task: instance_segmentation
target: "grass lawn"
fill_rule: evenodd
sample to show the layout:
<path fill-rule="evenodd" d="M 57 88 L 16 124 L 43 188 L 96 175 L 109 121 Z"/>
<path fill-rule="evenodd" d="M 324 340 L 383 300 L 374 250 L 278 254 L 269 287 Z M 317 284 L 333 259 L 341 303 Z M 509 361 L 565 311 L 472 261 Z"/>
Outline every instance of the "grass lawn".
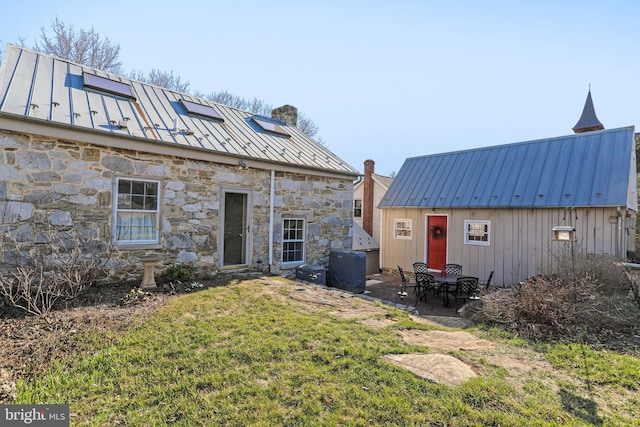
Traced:
<path fill-rule="evenodd" d="M 491 362 L 486 355 L 457 351 L 449 354 L 482 367 L 483 374 L 456 387 L 435 384 L 381 360 L 383 355 L 431 351 L 428 347 L 407 345 L 397 330 L 437 328 L 413 321 L 407 314 L 384 306 L 386 313 L 373 315 L 389 323 L 378 329 L 353 319 L 343 319 L 332 314 L 337 308 L 329 304 L 303 305 L 290 298 L 306 285 L 277 278 L 244 281 L 174 297 L 141 324 L 124 333 L 115 344 L 100 344 L 100 337 L 86 337 L 98 342 L 96 350 L 71 359 L 56 360 L 46 374 L 27 382 L 19 381 L 17 403 L 70 403 L 73 425 L 123 425 L 146 426 L 179 425 L 271 426 L 280 425 L 328 426 L 415 425 L 458 426 L 590 425 L 623 426 L 640 425 L 640 358 L 570 345 L 535 346 L 493 331 L 474 330 L 475 334 L 494 341 L 497 351 L 536 355 L 551 368 L 535 369 L 516 375 L 508 368 Z M 377 304 L 351 297 L 354 305 L 381 309 Z"/>

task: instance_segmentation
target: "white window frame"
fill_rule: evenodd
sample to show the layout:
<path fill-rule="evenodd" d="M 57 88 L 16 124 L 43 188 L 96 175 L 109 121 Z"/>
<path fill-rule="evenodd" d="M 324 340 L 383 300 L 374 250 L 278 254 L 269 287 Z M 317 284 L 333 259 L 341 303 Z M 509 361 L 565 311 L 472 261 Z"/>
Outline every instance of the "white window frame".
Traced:
<path fill-rule="evenodd" d="M 157 180 L 146 179 L 126 177 L 116 177 L 114 183 L 112 210 L 113 226 L 113 238 L 114 244 L 126 246 L 155 245 L 160 244 L 160 211 L 162 198 L 161 191 L 161 181 Z M 120 186 L 120 181 L 130 181 L 136 183 L 142 183 L 146 184 L 151 183 L 157 186 L 155 195 L 156 201 L 156 205 L 154 209 L 135 209 L 124 206 L 119 206 Z M 131 213 L 136 214 L 148 214 L 152 216 L 152 224 L 155 229 L 150 238 L 131 239 L 119 238 L 119 231 L 118 220 L 120 216 L 124 216 Z M 144 198 L 151 196 L 148 194 L 136 194 Z"/>
<path fill-rule="evenodd" d="M 362 216 L 362 199 L 354 199 L 354 217 L 359 218 L 363 217 Z M 356 210 L 359 210 L 359 215 L 356 214 Z M 359 205 L 358 207 L 358 203 L 359 201 Z"/>
<path fill-rule="evenodd" d="M 412 240 L 412 219 L 394 219 L 394 239 L 408 240 Z"/>
<path fill-rule="evenodd" d="M 464 244 L 471 245 L 490 246 L 491 240 L 491 221 L 487 220 L 464 220 Z M 487 230 L 478 230 L 472 231 L 470 230 L 471 226 L 479 226 Z M 483 238 L 486 237 L 486 240 Z"/>
<path fill-rule="evenodd" d="M 282 218 L 282 252 L 281 257 L 283 266 L 295 266 L 300 265 L 304 263 L 306 258 L 306 221 L 304 218 L 296 217 L 292 217 L 288 218 Z M 285 223 L 291 221 L 302 221 L 301 237 L 290 238 L 285 238 Z M 300 244 L 301 246 L 301 259 L 298 259 L 285 261 L 285 253 L 288 252 L 285 248 L 287 243 Z M 298 231 L 298 228 L 293 229 Z"/>

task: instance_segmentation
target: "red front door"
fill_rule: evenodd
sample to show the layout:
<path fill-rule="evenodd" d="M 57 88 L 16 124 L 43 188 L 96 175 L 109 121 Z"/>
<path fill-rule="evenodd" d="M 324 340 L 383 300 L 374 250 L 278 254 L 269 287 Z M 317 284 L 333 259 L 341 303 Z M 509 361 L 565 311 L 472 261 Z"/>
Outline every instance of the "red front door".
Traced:
<path fill-rule="evenodd" d="M 447 216 L 427 216 L 427 267 L 439 270 L 444 269 L 444 264 L 446 263 L 447 241 Z"/>

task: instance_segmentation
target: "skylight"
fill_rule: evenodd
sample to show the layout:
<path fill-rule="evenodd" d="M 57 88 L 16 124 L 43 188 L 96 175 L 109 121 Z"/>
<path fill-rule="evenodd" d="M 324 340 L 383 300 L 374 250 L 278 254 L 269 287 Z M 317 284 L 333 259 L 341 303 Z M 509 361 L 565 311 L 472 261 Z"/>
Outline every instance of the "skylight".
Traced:
<path fill-rule="evenodd" d="M 191 114 L 203 117 L 212 118 L 217 120 L 224 121 L 224 119 L 218 113 L 214 108 L 206 105 L 192 102 L 184 99 L 179 99 L 180 102 L 190 115 Z"/>
<path fill-rule="evenodd" d="M 264 130 L 270 132 L 276 133 L 285 136 L 290 137 L 291 135 L 284 130 L 281 126 L 274 123 L 259 119 L 254 117 L 253 120 L 255 122 Z"/>
<path fill-rule="evenodd" d="M 134 100 L 136 99 L 131 89 L 130 85 L 106 78 L 101 77 L 94 74 L 83 73 L 83 87 L 100 91 L 115 95 L 117 95 Z"/>

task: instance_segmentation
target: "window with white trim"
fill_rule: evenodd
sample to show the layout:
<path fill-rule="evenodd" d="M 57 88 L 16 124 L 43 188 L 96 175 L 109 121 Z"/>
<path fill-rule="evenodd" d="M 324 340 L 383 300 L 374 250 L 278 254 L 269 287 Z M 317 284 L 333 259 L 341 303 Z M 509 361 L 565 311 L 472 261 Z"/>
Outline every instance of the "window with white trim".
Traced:
<path fill-rule="evenodd" d="M 362 217 L 362 199 L 355 199 L 354 202 L 354 217 Z"/>
<path fill-rule="evenodd" d="M 304 262 L 305 230 L 305 220 L 300 218 L 285 218 L 283 221 L 282 263 L 300 263 Z"/>
<path fill-rule="evenodd" d="M 160 214 L 159 191 L 160 185 L 159 181 L 120 178 L 116 178 L 116 186 L 114 206 L 114 239 L 116 244 L 150 244 L 159 243 L 159 218 Z"/>
<path fill-rule="evenodd" d="M 412 240 L 412 219 L 394 219 L 394 238 L 399 239 Z"/>
<path fill-rule="evenodd" d="M 465 228 L 464 237 L 464 243 L 471 245 L 477 245 L 490 246 L 490 221 L 465 220 L 464 224 Z"/>

